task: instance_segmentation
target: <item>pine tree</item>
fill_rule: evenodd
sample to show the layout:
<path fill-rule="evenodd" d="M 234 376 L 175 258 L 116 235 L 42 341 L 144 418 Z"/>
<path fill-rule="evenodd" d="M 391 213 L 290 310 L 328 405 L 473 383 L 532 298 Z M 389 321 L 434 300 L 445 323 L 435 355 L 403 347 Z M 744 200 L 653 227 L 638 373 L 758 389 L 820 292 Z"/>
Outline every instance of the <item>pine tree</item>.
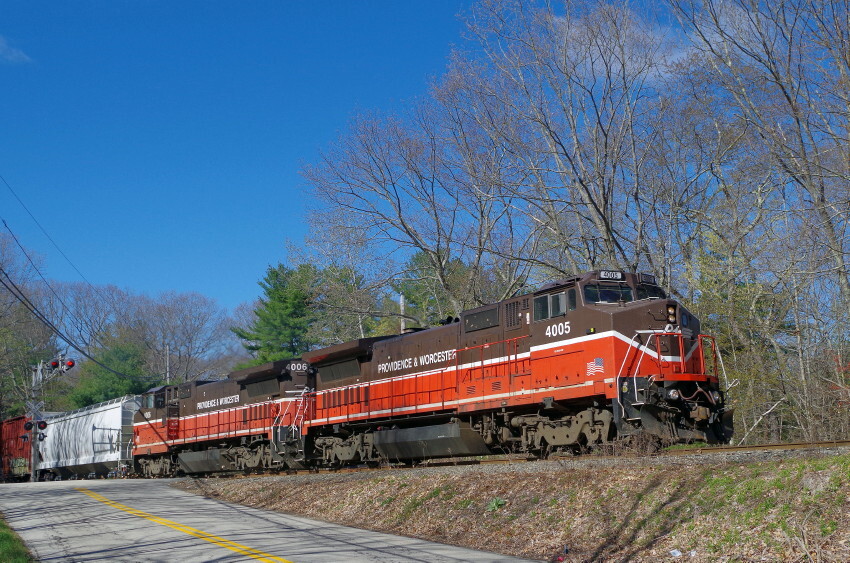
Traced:
<path fill-rule="evenodd" d="M 269 362 L 298 356 L 310 348 L 307 332 L 312 318 L 310 306 L 311 300 L 309 290 L 311 279 L 315 279 L 315 268 L 308 265 L 301 265 L 294 269 L 280 265 L 269 268 L 263 280 L 259 282 L 264 294 L 259 305 L 254 311 L 255 319 L 252 325 L 247 328 L 236 327 L 231 330 L 243 341 L 243 346 L 255 355 L 255 359 L 245 365 L 258 365 Z"/>

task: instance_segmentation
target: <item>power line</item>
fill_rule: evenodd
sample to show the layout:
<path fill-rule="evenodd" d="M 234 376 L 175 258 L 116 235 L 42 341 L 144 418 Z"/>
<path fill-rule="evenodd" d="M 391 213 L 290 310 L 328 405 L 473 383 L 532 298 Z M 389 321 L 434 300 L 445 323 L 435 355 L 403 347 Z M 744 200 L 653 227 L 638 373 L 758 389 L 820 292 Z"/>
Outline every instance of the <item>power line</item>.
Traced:
<path fill-rule="evenodd" d="M 27 207 L 1 174 L 0 178 L 13 196 L 37 225 L 41 231 L 68 263 L 92 289 L 96 289 L 68 257 L 48 233 L 33 214 Z"/>
<path fill-rule="evenodd" d="M 0 276 L 0 285 L 4 286 L 9 292 L 14 297 L 38 320 L 84 357 L 103 368 L 120 377 L 128 378 L 132 379 L 132 376 L 117 371 L 102 363 L 87 353 L 82 347 L 77 344 L 50 321 L 26 295 L 21 288 L 17 286 L 3 267 L 0 265 L 0 274 L 6 277 L 6 281 Z"/>
<path fill-rule="evenodd" d="M 83 321 L 72 313 L 71 309 L 54 289 L 38 268 L 4 218 L 0 217 L 0 219 L 24 256 L 26 258 L 33 269 L 39 276 L 50 291 L 57 299 L 61 304 L 68 315 L 76 325 L 77 329 L 81 330 L 85 330 L 90 333 L 92 340 L 102 345 L 102 343 L 98 342 L 96 336 L 91 326 L 87 326 Z"/>
<path fill-rule="evenodd" d="M 0 272 L 7 277 L 8 284 L 0 278 L 0 283 L 38 320 L 84 357 L 107 370 L 121 377 L 132 377 L 115 370 L 97 360 L 90 355 L 57 327 L 37 308 L 14 282 L 7 272 L 0 267 Z M 0 179 L 14 197 L 60 254 L 94 292 L 102 296 L 100 290 L 93 285 L 68 257 L 56 243 L 2 175 L 0 175 Z M 85 328 L 84 324 L 72 313 L 70 308 L 55 291 L 42 274 L 7 223 L 2 219 L 4 225 L 23 254 L 48 288 L 56 297 L 80 329 Z M 87 327 L 93 341 L 101 345 L 91 327 Z"/>

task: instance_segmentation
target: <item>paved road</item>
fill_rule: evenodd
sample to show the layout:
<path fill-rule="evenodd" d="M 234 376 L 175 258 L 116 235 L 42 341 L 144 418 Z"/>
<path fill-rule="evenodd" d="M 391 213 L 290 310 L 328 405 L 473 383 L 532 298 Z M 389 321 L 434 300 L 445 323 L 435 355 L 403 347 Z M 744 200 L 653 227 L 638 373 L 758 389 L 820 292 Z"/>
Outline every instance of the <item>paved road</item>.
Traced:
<path fill-rule="evenodd" d="M 0 512 L 41 562 L 123 561 L 128 562 L 177 562 L 181 563 L 250 561 L 287 562 L 412 562 L 521 561 L 512 558 L 403 537 L 360 530 L 242 506 L 190 494 L 168 486 L 168 480 L 102 480 L 0 485 Z"/>

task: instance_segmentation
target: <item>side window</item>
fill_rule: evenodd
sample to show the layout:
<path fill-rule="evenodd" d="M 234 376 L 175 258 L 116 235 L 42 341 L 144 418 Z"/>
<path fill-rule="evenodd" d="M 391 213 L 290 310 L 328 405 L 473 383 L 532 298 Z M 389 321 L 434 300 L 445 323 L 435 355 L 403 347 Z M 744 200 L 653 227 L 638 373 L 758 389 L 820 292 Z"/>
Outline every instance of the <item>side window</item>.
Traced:
<path fill-rule="evenodd" d="M 192 383 L 187 383 L 179 385 L 179 398 L 182 399 L 190 398 L 192 394 L 192 388 L 194 384 Z"/>
<path fill-rule="evenodd" d="M 567 302 L 567 298 L 565 292 L 535 297 L 534 302 L 534 321 L 540 321 L 559 316 L 563 316 L 566 312 Z M 572 309 L 576 308 L 573 305 Z"/>
<path fill-rule="evenodd" d="M 549 298 L 548 294 L 543 296 L 539 296 L 534 299 L 534 321 L 544 320 L 549 318 Z"/>
<path fill-rule="evenodd" d="M 577 307 L 577 299 L 576 288 L 571 288 L 573 289 L 569 289 L 567 293 L 569 310 L 575 310 Z"/>
<path fill-rule="evenodd" d="M 550 317 L 563 316 L 566 312 L 565 293 L 559 293 L 550 296 Z"/>

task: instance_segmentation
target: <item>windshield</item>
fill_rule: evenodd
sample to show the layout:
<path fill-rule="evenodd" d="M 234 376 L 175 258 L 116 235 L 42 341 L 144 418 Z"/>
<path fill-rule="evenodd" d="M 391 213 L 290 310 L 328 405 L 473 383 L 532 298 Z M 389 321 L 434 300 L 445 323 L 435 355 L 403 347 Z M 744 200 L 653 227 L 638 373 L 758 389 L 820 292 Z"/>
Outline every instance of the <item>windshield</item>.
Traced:
<path fill-rule="evenodd" d="M 659 287 L 655 285 L 646 284 L 642 284 L 637 286 L 638 299 L 657 298 L 664 299 L 667 297 L 664 291 Z"/>
<path fill-rule="evenodd" d="M 599 284 L 587 284 L 584 288 L 585 303 L 595 303 L 604 302 L 606 303 L 629 302 L 634 300 L 633 291 L 629 286 L 623 283 L 614 284 L 610 283 L 603 283 Z"/>

